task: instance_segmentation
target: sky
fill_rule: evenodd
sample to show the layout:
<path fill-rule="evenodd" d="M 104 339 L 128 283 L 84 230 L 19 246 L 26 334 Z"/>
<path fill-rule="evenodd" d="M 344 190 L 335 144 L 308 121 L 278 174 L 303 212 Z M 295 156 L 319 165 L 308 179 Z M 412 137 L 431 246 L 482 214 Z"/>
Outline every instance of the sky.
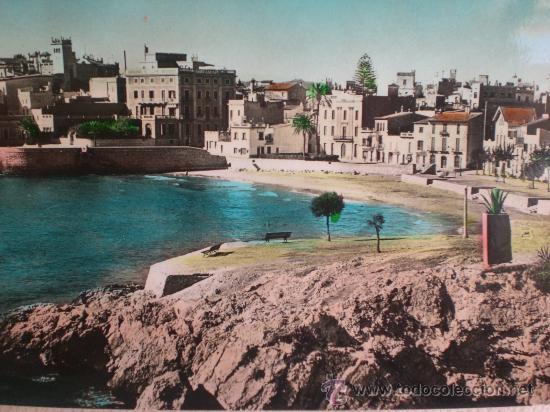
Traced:
<path fill-rule="evenodd" d="M 235 69 L 239 78 L 280 81 L 300 78 L 310 81 L 332 80 L 339 83 L 352 78 L 358 58 L 366 52 L 371 56 L 378 76 L 379 90 L 393 82 L 398 71 L 416 70 L 417 80 L 425 84 L 438 75 L 448 75 L 451 68 L 457 69 L 458 80 L 469 80 L 480 74 L 490 74 L 490 80 L 509 81 L 515 73 L 524 80 L 545 84 L 550 71 L 550 0 L 254 0 L 0 0 L 0 56 L 5 57 L 21 52 L 50 49 L 50 37 L 71 37 L 78 57 L 86 53 L 112 61 L 123 62 L 123 50 L 127 53 L 128 68 L 135 66 L 143 57 L 143 45 L 148 44 L 150 51 L 183 52 L 220 67 Z"/>

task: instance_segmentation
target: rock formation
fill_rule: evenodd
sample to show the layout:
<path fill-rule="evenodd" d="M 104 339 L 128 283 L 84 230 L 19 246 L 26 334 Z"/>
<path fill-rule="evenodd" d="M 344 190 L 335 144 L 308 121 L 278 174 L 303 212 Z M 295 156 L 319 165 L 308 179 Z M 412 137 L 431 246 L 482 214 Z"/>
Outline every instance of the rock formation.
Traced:
<path fill-rule="evenodd" d="M 159 299 L 135 288 L 114 288 L 84 293 L 73 304 L 36 306 L 13 314 L 4 320 L 0 330 L 0 365 L 19 370 L 50 370 L 99 375 L 130 407 L 163 409 L 198 408 L 366 408 L 504 405 L 550 403 L 550 298 L 535 287 L 524 267 L 508 267 L 497 272 L 484 272 L 479 265 L 424 267 L 399 272 L 390 266 L 376 266 L 360 258 L 321 267 L 299 266 L 263 273 L 247 270 L 208 278 L 172 296 Z M 434 390 L 455 390 L 455 396 L 442 396 Z M 425 389 L 423 397 L 411 392 Z"/>

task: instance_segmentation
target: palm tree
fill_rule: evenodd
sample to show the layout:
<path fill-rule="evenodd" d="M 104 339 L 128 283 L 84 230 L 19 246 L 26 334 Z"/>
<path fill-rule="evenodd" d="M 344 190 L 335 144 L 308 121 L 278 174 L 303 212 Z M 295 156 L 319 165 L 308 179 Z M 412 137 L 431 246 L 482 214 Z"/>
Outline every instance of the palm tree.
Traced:
<path fill-rule="evenodd" d="M 338 220 L 341 212 L 345 206 L 343 199 L 343 196 L 339 195 L 335 192 L 327 192 L 318 196 L 312 200 L 310 208 L 313 214 L 317 217 L 326 217 L 326 224 L 328 239 L 328 241 L 331 241 L 330 228 L 330 217 L 334 222 Z"/>
<path fill-rule="evenodd" d="M 303 156 L 305 160 L 306 154 L 307 136 L 311 135 L 314 131 L 315 127 L 312 121 L 311 117 L 305 114 L 298 114 L 293 118 L 292 122 L 292 126 L 296 134 L 302 133 L 303 137 Z"/>
<path fill-rule="evenodd" d="M 307 91 L 307 97 L 312 101 L 314 105 L 315 125 L 315 137 L 316 153 L 320 155 L 320 145 L 319 122 L 319 114 L 320 104 L 323 99 L 324 101 L 330 105 L 330 100 L 327 99 L 326 96 L 331 94 L 330 86 L 326 83 L 314 83 L 310 85 Z"/>
<path fill-rule="evenodd" d="M 376 213 L 370 218 L 372 219 L 367 220 L 367 224 L 375 229 L 377 238 L 377 252 L 381 254 L 380 245 L 380 232 L 383 228 L 384 222 L 385 224 L 385 219 L 383 215 L 380 213 Z"/>
<path fill-rule="evenodd" d="M 356 83 L 361 89 L 362 92 L 368 94 L 376 92 L 377 88 L 376 81 L 376 76 L 372 60 L 368 54 L 364 54 L 358 61 L 354 79 Z"/>

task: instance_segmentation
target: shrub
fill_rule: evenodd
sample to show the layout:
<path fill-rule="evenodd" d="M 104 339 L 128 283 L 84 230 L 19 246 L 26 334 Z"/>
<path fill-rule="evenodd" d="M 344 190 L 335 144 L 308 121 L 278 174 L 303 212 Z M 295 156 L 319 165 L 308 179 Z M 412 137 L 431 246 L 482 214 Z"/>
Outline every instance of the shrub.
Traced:
<path fill-rule="evenodd" d="M 493 188 L 490 193 L 490 200 L 486 198 L 486 197 L 482 195 L 483 202 L 485 207 L 488 214 L 499 214 L 503 213 L 503 206 L 507 196 L 507 194 L 498 188 Z"/>

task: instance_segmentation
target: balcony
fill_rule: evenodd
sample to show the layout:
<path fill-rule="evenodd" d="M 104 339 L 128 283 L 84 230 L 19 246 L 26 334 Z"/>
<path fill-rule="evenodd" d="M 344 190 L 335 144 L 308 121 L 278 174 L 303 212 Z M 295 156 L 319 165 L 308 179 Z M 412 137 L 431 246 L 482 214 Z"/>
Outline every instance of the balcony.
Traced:
<path fill-rule="evenodd" d="M 440 133 L 441 136 L 449 136 L 449 132 L 446 130 L 442 130 Z"/>
<path fill-rule="evenodd" d="M 334 139 L 332 140 L 339 142 L 351 142 L 353 141 L 353 137 L 351 136 L 336 136 L 332 138 Z"/>

